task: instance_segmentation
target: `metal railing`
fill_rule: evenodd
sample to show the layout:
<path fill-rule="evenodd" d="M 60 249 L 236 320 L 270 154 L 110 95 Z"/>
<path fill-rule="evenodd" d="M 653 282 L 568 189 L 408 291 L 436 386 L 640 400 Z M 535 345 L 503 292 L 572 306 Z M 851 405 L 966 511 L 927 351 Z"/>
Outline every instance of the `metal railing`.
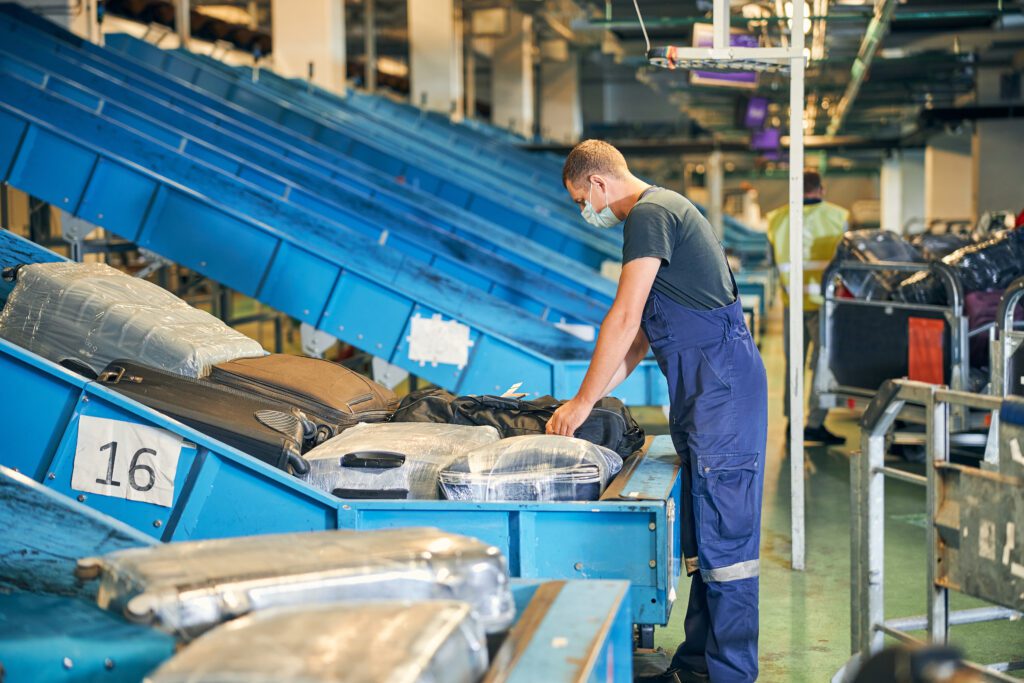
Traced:
<path fill-rule="evenodd" d="M 1019 590 L 1010 590 L 1023 581 L 1009 560 L 1015 544 L 1015 530 L 1024 526 L 1020 508 L 1011 503 L 1024 494 L 1024 478 L 950 463 L 950 409 L 961 408 L 997 412 L 1005 405 L 1001 397 L 950 390 L 921 382 L 897 380 L 884 383 L 862 418 L 862 452 L 851 459 L 851 637 L 853 654 L 865 658 L 881 649 L 886 635 L 905 643 L 921 643 L 907 631 L 926 629 L 930 642 L 943 645 L 948 639 L 950 625 L 1019 618 L 1024 599 Z M 886 476 L 925 487 L 927 507 L 927 610 L 924 616 L 886 620 L 884 612 L 884 488 Z M 886 438 L 908 402 L 923 407 L 926 420 L 926 474 L 922 476 L 885 466 Z M 957 611 L 950 610 L 949 597 L 951 590 L 998 604 L 991 607 Z M 990 681 L 1014 681 L 1001 672 L 1021 667 L 1019 662 L 969 666 Z M 997 535 L 1007 529 L 1001 562 L 996 560 Z"/>

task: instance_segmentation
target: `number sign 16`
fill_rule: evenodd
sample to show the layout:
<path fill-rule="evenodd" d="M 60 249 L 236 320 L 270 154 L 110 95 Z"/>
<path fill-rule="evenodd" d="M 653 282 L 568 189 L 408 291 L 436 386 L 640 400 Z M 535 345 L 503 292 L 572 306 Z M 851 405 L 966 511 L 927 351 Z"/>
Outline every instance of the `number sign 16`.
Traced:
<path fill-rule="evenodd" d="M 173 505 L 174 481 L 182 444 L 181 437 L 165 430 L 123 421 L 81 415 L 71 484 L 73 489 L 168 507 Z"/>

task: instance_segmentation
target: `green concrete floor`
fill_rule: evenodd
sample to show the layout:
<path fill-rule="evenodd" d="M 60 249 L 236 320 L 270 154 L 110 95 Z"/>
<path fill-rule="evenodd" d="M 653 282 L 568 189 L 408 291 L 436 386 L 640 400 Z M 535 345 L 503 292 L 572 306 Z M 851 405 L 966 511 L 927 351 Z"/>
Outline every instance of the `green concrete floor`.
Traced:
<path fill-rule="evenodd" d="M 780 313 L 776 310 L 761 346 L 769 377 L 769 430 L 761 550 L 760 681 L 825 682 L 843 665 L 850 653 L 850 592 L 849 453 L 859 447 L 859 432 L 855 414 L 834 410 L 828 421 L 829 429 L 848 437 L 847 445 L 835 448 L 808 448 L 806 471 L 807 528 L 807 571 L 795 572 L 790 569 L 790 504 L 789 461 L 786 453 L 782 407 L 784 380 Z M 924 614 L 926 587 L 925 569 L 924 489 L 890 479 L 886 491 L 886 618 Z M 1006 621 L 952 627 L 951 642 L 962 649 L 970 660 L 989 663 L 1024 659 L 1024 624 Z M 684 577 L 680 582 L 677 599 L 669 625 L 656 631 L 656 645 L 672 651 L 681 639 L 690 581 Z M 648 410 L 640 416 L 656 433 L 665 429 L 664 417 Z M 980 602 L 954 595 L 951 600 L 953 609 L 981 606 Z M 923 473 L 923 465 L 903 465 L 909 470 Z"/>

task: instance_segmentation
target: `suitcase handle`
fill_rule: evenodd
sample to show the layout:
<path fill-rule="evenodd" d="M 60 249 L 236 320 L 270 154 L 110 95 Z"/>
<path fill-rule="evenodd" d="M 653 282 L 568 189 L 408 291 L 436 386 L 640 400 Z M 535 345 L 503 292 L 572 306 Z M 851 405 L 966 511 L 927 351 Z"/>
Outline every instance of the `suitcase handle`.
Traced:
<path fill-rule="evenodd" d="M 302 477 L 308 474 L 311 468 L 310 463 L 297 453 L 289 452 L 286 457 L 287 464 L 291 469 L 294 476 L 298 477 Z"/>
<path fill-rule="evenodd" d="M 388 451 L 362 451 L 343 454 L 340 463 L 342 467 L 351 468 L 378 469 L 389 469 L 401 467 L 405 462 L 406 458 L 404 454 Z"/>
<path fill-rule="evenodd" d="M 108 369 L 100 373 L 96 379 L 100 382 L 110 384 L 116 384 L 122 381 L 127 381 L 135 383 L 142 383 L 143 379 L 137 376 L 131 375 L 126 376 L 127 369 L 123 367 L 110 365 Z"/>
<path fill-rule="evenodd" d="M 406 489 L 388 489 L 370 490 L 343 488 L 337 488 L 332 490 L 332 494 L 337 497 L 345 499 L 373 500 L 378 499 L 390 500 L 397 499 L 408 499 L 410 492 Z"/>

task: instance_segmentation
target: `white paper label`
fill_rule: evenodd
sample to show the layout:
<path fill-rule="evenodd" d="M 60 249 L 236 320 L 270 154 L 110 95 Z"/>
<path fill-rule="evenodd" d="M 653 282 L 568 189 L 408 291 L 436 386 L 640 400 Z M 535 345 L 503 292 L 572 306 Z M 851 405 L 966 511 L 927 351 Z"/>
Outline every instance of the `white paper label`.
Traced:
<path fill-rule="evenodd" d="M 419 362 L 421 366 L 430 363 L 433 367 L 440 363 L 454 365 L 461 369 L 468 363 L 469 348 L 475 343 L 470 339 L 470 327 L 453 320 L 443 320 L 439 314 L 435 314 L 430 319 L 417 315 L 411 320 L 410 334 L 407 338 L 408 344 L 408 359 L 414 362 Z"/>
<path fill-rule="evenodd" d="M 123 421 L 89 416 L 80 416 L 71 486 L 76 490 L 168 507 L 173 505 L 174 479 L 183 441 L 181 437 L 165 430 Z"/>

